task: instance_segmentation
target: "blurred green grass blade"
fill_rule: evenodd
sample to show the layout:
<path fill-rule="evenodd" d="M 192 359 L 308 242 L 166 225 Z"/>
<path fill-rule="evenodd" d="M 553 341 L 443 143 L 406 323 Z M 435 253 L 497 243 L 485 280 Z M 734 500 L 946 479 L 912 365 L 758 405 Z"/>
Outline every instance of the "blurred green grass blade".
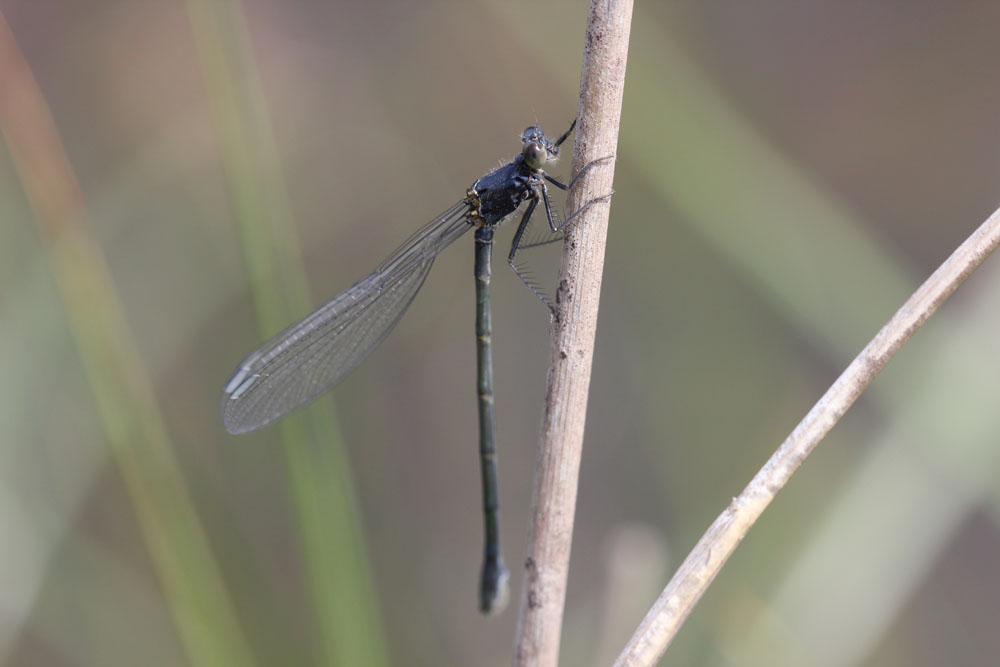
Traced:
<path fill-rule="evenodd" d="M 0 16 L 0 80 L 5 88 L 0 96 L 0 124 L 35 217 L 101 419 L 182 642 L 193 665 L 254 665 L 252 654 L 240 628 L 225 585 L 178 468 L 153 391 L 134 346 L 101 250 L 89 232 L 81 194 L 46 106 L 5 22 Z"/>
<path fill-rule="evenodd" d="M 853 214 L 804 174 L 802 168 L 758 132 L 687 58 L 668 33 L 653 21 L 638 21 L 639 36 L 660 49 L 635 53 L 630 59 L 630 85 L 643 99 L 629 110 L 635 127 L 658 127 L 661 132 L 640 134 L 624 125 L 621 152 L 673 208 L 684 214 L 678 217 L 752 281 L 759 292 L 810 340 L 820 341 L 831 359 L 849 359 L 917 285 Z"/>
<path fill-rule="evenodd" d="M 311 594 L 315 602 L 326 665 L 389 665 L 382 633 L 355 504 L 349 466 L 328 405 L 322 404 L 281 421 L 280 430 L 288 451 L 287 462 L 297 509 L 303 551 L 306 555 Z"/>
<path fill-rule="evenodd" d="M 188 7 L 219 137 L 245 261 L 262 336 L 270 335 L 306 313 L 311 305 L 273 137 L 249 51 L 243 18 L 237 3 L 189 0 Z M 324 661 L 331 665 L 378 665 L 388 663 L 360 528 L 345 450 L 328 401 L 284 419 L 280 426 L 302 542 Z"/>

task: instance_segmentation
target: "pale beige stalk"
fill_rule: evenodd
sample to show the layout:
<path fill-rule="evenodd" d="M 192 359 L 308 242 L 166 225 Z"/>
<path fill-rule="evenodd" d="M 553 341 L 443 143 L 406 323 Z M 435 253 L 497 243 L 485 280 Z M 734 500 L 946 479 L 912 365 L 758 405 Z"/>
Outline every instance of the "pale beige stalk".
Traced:
<path fill-rule="evenodd" d="M 596 202 L 570 224 L 565 242 L 557 294 L 557 313 L 554 319 L 548 387 L 533 496 L 529 544 L 520 603 L 514 665 L 557 665 L 588 394 L 610 204 L 607 199 Z M 632 0 L 592 0 L 587 28 L 573 164 L 574 173 L 593 160 L 616 154 L 632 9 Z M 569 195 L 567 210 L 572 211 L 611 192 L 615 162 L 613 158 L 592 166 Z"/>
<path fill-rule="evenodd" d="M 687 557 L 637 629 L 615 663 L 619 667 L 653 665 L 659 660 L 703 593 L 754 523 L 795 471 L 908 339 L 954 291 L 1000 244 L 1000 209 L 991 215 L 920 287 L 861 352 L 809 412 L 741 493 L 714 522 Z"/>

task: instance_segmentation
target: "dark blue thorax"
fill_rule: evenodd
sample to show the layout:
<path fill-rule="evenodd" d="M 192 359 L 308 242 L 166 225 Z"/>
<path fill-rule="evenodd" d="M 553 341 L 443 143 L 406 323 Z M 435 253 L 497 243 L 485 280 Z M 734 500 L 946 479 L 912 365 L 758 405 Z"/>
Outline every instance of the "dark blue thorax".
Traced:
<path fill-rule="evenodd" d="M 532 192 L 530 185 L 531 172 L 519 158 L 503 166 L 477 180 L 471 187 L 478 197 L 480 204 L 478 212 L 487 224 L 495 225 L 514 212 Z"/>

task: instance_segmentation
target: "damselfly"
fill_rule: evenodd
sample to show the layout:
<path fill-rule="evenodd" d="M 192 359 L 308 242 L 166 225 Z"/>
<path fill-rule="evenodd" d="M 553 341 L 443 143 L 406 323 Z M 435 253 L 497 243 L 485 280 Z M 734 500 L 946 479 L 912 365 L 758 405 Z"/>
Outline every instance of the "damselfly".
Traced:
<path fill-rule="evenodd" d="M 224 387 L 221 404 L 224 425 L 230 433 L 237 434 L 260 429 L 317 397 L 359 366 L 394 327 L 423 283 L 437 255 L 466 232 L 475 228 L 476 327 L 480 451 L 485 529 L 485 557 L 480 579 L 479 606 L 484 613 L 500 612 L 508 597 L 508 574 L 501 555 L 499 539 L 499 513 L 491 350 L 490 289 L 494 229 L 527 202 L 508 255 L 508 264 L 528 287 L 551 308 L 549 301 L 514 263 L 532 214 L 541 199 L 553 235 L 589 206 L 610 196 L 593 199 L 559 225 L 554 220 L 546 182 L 562 190 L 569 190 L 587 168 L 608 158 L 588 163 L 567 185 L 546 174 L 543 167 L 558 157 L 559 149 L 575 126 L 575 121 L 554 143 L 535 125 L 522 132 L 522 151 L 513 160 L 473 182 L 464 197 L 417 231 L 369 275 L 333 298 L 319 309 L 272 338 L 245 358 Z"/>

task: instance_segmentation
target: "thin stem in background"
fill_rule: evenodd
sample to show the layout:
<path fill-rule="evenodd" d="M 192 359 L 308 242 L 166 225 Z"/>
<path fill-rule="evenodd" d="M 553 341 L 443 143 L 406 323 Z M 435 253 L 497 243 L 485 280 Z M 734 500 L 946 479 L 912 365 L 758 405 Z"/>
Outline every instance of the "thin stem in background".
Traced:
<path fill-rule="evenodd" d="M 655 664 L 662 656 L 699 599 L 751 527 L 795 471 L 908 339 L 982 262 L 1000 245 L 1000 209 L 998 209 L 950 256 L 906 302 L 854 360 L 793 431 L 743 491 L 712 524 L 685 560 L 637 629 L 614 664 L 619 667 Z"/>
<path fill-rule="evenodd" d="M 48 106 L 4 18 L 0 13 L 0 127 L 18 173 L 25 197 L 30 203 L 51 270 L 106 437 L 128 495 L 180 641 L 191 664 L 242 667 L 256 664 L 219 567 L 182 475 L 149 378 L 138 353 L 105 258 L 93 235 L 81 191 Z"/>
<path fill-rule="evenodd" d="M 588 394 L 610 205 L 604 200 L 586 209 L 567 232 L 561 266 L 553 331 L 547 396 L 533 493 L 530 530 L 515 645 L 514 665 L 557 665 Z M 588 18 L 573 164 L 574 173 L 593 160 L 615 155 L 617 146 L 633 1 L 592 0 Z M 614 157 L 591 168 L 569 195 L 567 210 L 575 211 L 585 204 L 612 192 Z"/>
<path fill-rule="evenodd" d="M 262 335 L 269 336 L 311 309 L 311 303 L 275 140 L 249 46 L 249 37 L 240 1 L 188 0 L 187 7 L 217 136 L 253 302 Z M 377 666 L 389 663 L 356 504 L 350 466 L 334 413 L 328 400 L 283 420 L 277 429 L 284 447 L 289 485 L 305 568 L 305 585 L 315 613 L 316 638 L 323 664 Z M 229 439 L 224 446 L 237 446 L 237 441 Z"/>

